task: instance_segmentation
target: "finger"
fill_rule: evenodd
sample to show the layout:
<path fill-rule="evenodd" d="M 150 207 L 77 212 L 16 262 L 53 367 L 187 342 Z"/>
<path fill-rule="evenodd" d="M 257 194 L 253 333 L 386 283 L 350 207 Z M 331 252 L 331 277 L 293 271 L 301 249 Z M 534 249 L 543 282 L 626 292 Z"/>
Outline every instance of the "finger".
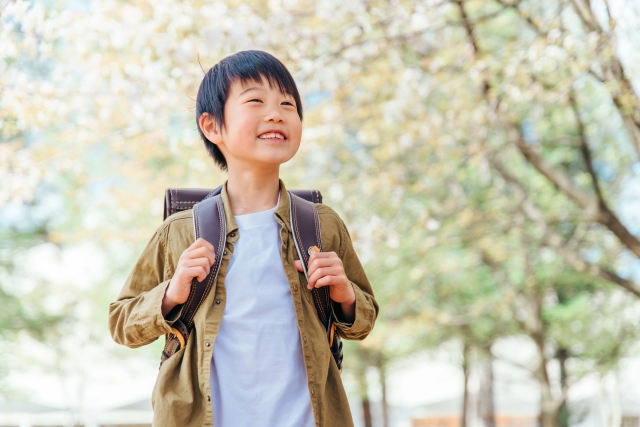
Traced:
<path fill-rule="evenodd" d="M 201 247 L 205 247 L 211 250 L 211 252 L 215 253 L 215 251 L 213 245 L 202 237 L 200 237 L 188 248 L 192 250 Z"/>
<path fill-rule="evenodd" d="M 310 262 L 315 259 L 320 258 L 336 258 L 338 257 L 336 253 L 332 251 L 330 252 L 315 252 L 310 255 Z"/>
<path fill-rule="evenodd" d="M 183 252 L 179 259 L 187 259 L 206 258 L 209 260 L 209 264 L 212 265 L 216 258 L 216 255 L 212 252 L 205 246 L 201 246 L 201 247 L 188 251 Z"/>
<path fill-rule="evenodd" d="M 185 269 L 185 273 L 187 274 L 187 277 L 196 278 L 198 282 L 201 282 L 205 280 L 207 276 L 207 274 L 204 268 L 200 266 L 196 266 L 198 267 L 192 267 Z"/>
<path fill-rule="evenodd" d="M 342 261 L 338 257 L 334 258 L 317 258 L 309 262 L 309 270 L 314 270 L 318 268 L 337 266 L 342 266 Z"/>
<path fill-rule="evenodd" d="M 338 264 L 342 265 L 342 262 L 339 258 L 335 252 L 327 252 L 325 253 L 313 253 L 310 257 L 307 270 L 307 273 L 310 278 L 317 268 Z M 317 256 L 320 255 L 320 257 Z"/>
<path fill-rule="evenodd" d="M 295 259 L 294 264 L 296 268 L 299 272 L 304 272 L 303 265 L 302 267 L 302 262 L 300 260 L 296 260 Z"/>
<path fill-rule="evenodd" d="M 319 288 L 327 286 L 337 286 L 342 284 L 343 282 L 343 277 L 340 275 L 328 275 L 318 279 L 315 283 L 315 288 Z"/>
<path fill-rule="evenodd" d="M 184 256 L 188 259 L 207 258 L 210 266 L 214 264 L 215 258 L 215 254 L 206 247 L 200 247 L 189 252 Z"/>
<path fill-rule="evenodd" d="M 322 277 L 329 275 L 335 275 L 343 273 L 342 267 L 337 266 L 330 266 L 326 267 L 317 268 L 313 273 L 309 274 L 309 282 L 314 282 Z"/>
<path fill-rule="evenodd" d="M 336 267 L 332 266 L 333 267 L 325 267 L 316 269 L 313 273 L 309 274 L 308 285 L 309 289 L 312 289 L 313 287 L 317 287 L 316 284 L 317 281 L 326 276 L 334 276 L 343 273 L 343 271 L 340 267 Z"/>
<path fill-rule="evenodd" d="M 185 260 L 184 265 L 187 268 L 196 267 L 200 267 L 204 268 L 207 275 L 209 274 L 211 267 L 209 263 L 207 258 L 194 258 L 196 259 L 191 259 Z"/>

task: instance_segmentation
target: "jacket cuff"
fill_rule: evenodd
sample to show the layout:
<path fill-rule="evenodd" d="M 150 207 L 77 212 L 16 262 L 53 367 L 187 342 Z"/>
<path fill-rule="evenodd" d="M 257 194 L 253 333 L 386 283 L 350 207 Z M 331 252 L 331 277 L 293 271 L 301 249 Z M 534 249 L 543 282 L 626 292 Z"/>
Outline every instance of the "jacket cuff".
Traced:
<path fill-rule="evenodd" d="M 340 334 L 347 339 L 363 339 L 371 331 L 375 318 L 375 312 L 372 308 L 372 304 L 369 300 L 370 297 L 366 294 L 354 283 L 350 282 L 354 290 L 356 298 L 355 301 L 355 314 L 353 322 L 349 323 L 342 320 L 342 309 L 335 306 L 339 303 L 332 302 L 331 307 L 336 326 L 342 333 Z"/>
<path fill-rule="evenodd" d="M 162 316 L 162 301 L 171 279 L 167 279 L 146 293 L 144 303 L 146 307 L 142 309 L 142 312 L 152 313 L 153 323 L 164 331 L 164 333 L 171 333 L 171 326 L 180 316 L 183 305 L 178 305 L 168 313 L 166 318 Z"/>
<path fill-rule="evenodd" d="M 172 326 L 180 317 L 183 310 L 184 304 L 179 304 L 174 307 L 167 315 L 164 319 L 169 326 Z"/>

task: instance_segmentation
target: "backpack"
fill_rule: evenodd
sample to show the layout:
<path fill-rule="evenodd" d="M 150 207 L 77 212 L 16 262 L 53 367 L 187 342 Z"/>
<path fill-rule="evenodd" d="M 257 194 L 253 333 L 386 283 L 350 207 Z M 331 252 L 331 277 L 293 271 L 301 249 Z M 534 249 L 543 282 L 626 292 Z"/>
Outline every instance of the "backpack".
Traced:
<path fill-rule="evenodd" d="M 214 246 L 216 257 L 208 275 L 203 282 L 198 282 L 196 277 L 192 281 L 190 293 L 179 318 L 172 325 L 172 333 L 166 335 L 166 342 L 161 359 L 161 364 L 185 346 L 193 327 L 193 319 L 198 309 L 209 293 L 216 279 L 219 270 L 226 241 L 226 220 L 221 195 L 222 186 L 215 189 L 194 189 L 170 188 L 165 191 L 165 204 L 164 219 L 178 211 L 193 209 L 193 216 L 195 239 L 202 237 Z M 322 194 L 316 190 L 289 190 L 288 194 L 290 203 L 290 222 L 296 249 L 302 264 L 305 276 L 308 280 L 307 272 L 309 257 L 313 252 L 321 252 L 320 222 L 315 204 L 322 203 Z M 311 289 L 314 304 L 320 321 L 324 327 L 331 352 L 339 370 L 341 371 L 343 356 L 341 339 L 335 332 L 335 324 L 332 316 L 331 301 L 328 287 Z"/>

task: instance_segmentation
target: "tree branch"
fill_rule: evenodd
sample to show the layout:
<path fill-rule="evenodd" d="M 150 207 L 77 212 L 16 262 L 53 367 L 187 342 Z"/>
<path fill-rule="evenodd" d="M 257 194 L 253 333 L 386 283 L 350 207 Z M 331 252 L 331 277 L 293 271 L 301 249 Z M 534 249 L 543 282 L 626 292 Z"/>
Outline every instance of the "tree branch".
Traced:
<path fill-rule="evenodd" d="M 606 205 L 600 188 L 597 176 L 594 169 L 590 152 L 583 123 L 580 117 L 578 108 L 573 90 L 572 89 L 569 93 L 570 104 L 574 113 L 578 130 L 578 134 L 580 139 L 580 149 L 588 172 L 591 178 L 594 189 L 600 205 L 600 209 L 606 209 Z"/>
<path fill-rule="evenodd" d="M 517 132 L 518 136 L 514 142 L 516 146 L 527 161 L 553 184 L 559 190 L 564 193 L 581 207 L 589 211 L 593 217 L 597 209 L 596 200 L 571 182 L 570 178 L 561 172 L 555 169 L 545 162 L 533 148 L 527 143 L 521 130 L 515 126 L 512 128 Z"/>
<path fill-rule="evenodd" d="M 612 34 L 614 33 L 616 25 L 616 23 L 611 13 L 609 2 L 608 0 L 604 0 L 603 2 L 604 2 L 606 8 L 608 21 L 609 25 L 609 33 Z M 605 30 L 603 27 L 603 32 L 605 32 Z"/>
<path fill-rule="evenodd" d="M 514 10 L 520 17 L 522 19 L 528 23 L 531 27 L 539 36 L 544 37 L 548 37 L 548 33 L 541 28 L 539 24 L 532 19 L 528 14 L 523 13 L 523 11 L 518 7 L 520 2 L 509 3 L 505 0 L 495 0 L 506 8 L 510 8 Z"/>
<path fill-rule="evenodd" d="M 554 410 L 558 410 L 567 399 L 568 398 L 568 394 L 571 388 L 580 381 L 588 374 L 593 372 L 585 371 L 576 377 L 576 379 L 569 384 L 562 387 L 561 394 L 554 402 Z"/>
<path fill-rule="evenodd" d="M 616 235 L 622 244 L 640 259 L 640 242 L 621 222 L 603 199 L 599 187 L 596 187 L 596 197 L 591 196 L 572 183 L 569 177 L 546 163 L 539 155 L 526 141 L 520 128 L 512 125 L 517 132 L 518 136 L 515 141 L 516 146 L 528 162 L 532 165 L 558 189 L 578 204 L 585 212 L 587 217 L 603 225 Z M 463 0 L 454 0 L 458 7 L 469 39 L 474 48 L 474 54 L 478 53 L 478 45 L 474 33 L 474 27 L 470 23 L 464 7 Z M 512 8 L 518 11 L 519 15 L 537 29 L 539 34 L 546 35 L 528 15 L 524 15 L 517 5 L 520 3 L 509 3 L 505 0 L 496 0 L 506 8 Z M 483 92 L 485 99 L 489 101 L 488 93 L 490 88 L 490 84 L 487 77 L 483 75 Z M 623 118 L 632 119 L 631 116 L 623 114 Z M 632 131 L 633 126 L 626 126 Z M 587 148 L 587 155 L 591 158 Z M 584 136 L 584 129 L 581 134 Z M 614 95 L 614 103 L 616 99 Z"/>
<path fill-rule="evenodd" d="M 462 23 L 470 43 L 473 48 L 474 59 L 476 60 L 479 53 L 479 48 L 477 40 L 474 34 L 474 27 L 475 23 L 470 20 L 464 8 L 463 0 L 452 0 L 458 7 Z M 489 91 L 491 87 L 487 76 L 483 73 L 482 79 L 483 83 L 483 95 L 488 101 L 489 97 Z M 499 12 L 518 4 L 522 1 L 519 0 L 512 4 L 503 4 L 503 8 Z"/>
<path fill-rule="evenodd" d="M 478 17 L 470 21 L 466 15 L 459 21 L 448 21 L 441 25 L 422 30 L 404 33 L 393 37 L 389 37 L 384 34 L 381 36 L 357 40 L 351 43 L 343 45 L 325 55 L 329 57 L 336 57 L 346 50 L 369 42 L 385 41 L 390 42 L 407 41 L 414 37 L 428 33 L 432 33 L 443 30 L 452 26 L 462 26 L 466 28 L 472 25 L 483 22 L 498 16 L 507 8 L 505 6 L 501 9 Z M 442 4 L 456 3 L 461 7 L 462 0 L 451 0 L 451 2 L 447 1 L 443 1 Z M 514 4 L 518 4 L 523 0 L 517 0 Z M 477 49 L 477 45 L 473 47 Z"/>
<path fill-rule="evenodd" d="M 596 71 L 590 68 L 589 72 L 602 82 L 609 82 L 618 88 L 607 88 L 615 105 L 622 117 L 625 127 L 628 131 L 633 145 L 640 157 L 640 100 L 629 79 L 625 76 L 623 67 L 617 55 L 614 39 L 614 32 L 615 22 L 612 18 L 608 5 L 605 1 L 609 18 L 609 25 L 613 26 L 610 30 L 610 37 L 603 30 L 595 29 L 599 34 L 609 37 L 609 51 L 599 58 L 599 62 L 604 71 L 603 75 L 599 75 Z M 510 3 L 506 0 L 495 0 L 507 8 L 511 8 L 541 37 L 548 37 L 548 33 L 533 19 L 519 8 L 517 3 Z M 576 12 L 582 20 L 583 16 L 579 12 L 579 6 L 575 8 L 576 0 L 572 0 Z M 588 22 L 586 16 L 582 22 Z M 571 52 L 567 52 L 570 56 L 574 56 Z M 629 94 L 625 100 L 625 94 Z"/>
<path fill-rule="evenodd" d="M 523 364 L 507 359 L 503 357 L 499 356 L 492 352 L 490 352 L 491 356 L 495 359 L 511 365 L 513 366 L 524 370 L 531 374 L 533 377 L 537 377 L 537 373 L 536 370 L 529 367 Z"/>
<path fill-rule="evenodd" d="M 602 366 L 608 361 L 612 359 L 617 359 L 621 357 L 621 343 L 625 342 L 628 338 L 627 334 L 622 332 L 621 336 L 617 336 L 616 339 L 617 344 L 609 351 L 604 354 L 603 356 L 596 360 L 596 365 Z M 558 408 L 565 401 L 568 395 L 570 388 L 579 382 L 587 375 L 594 372 L 587 370 L 576 376 L 574 380 L 570 384 L 566 384 L 562 389 L 561 402 L 558 404 Z"/>
<path fill-rule="evenodd" d="M 577 203 L 585 212 L 588 217 L 603 225 L 616 235 L 622 244 L 626 247 L 640 259 L 640 242 L 621 222 L 615 214 L 601 197 L 592 197 L 578 187 L 574 185 L 566 175 L 547 164 L 533 149 L 526 141 L 523 136 L 521 130 L 517 129 L 518 135 L 515 144 L 527 161 L 552 183 L 555 187 Z"/>
<path fill-rule="evenodd" d="M 588 5 L 585 6 L 584 4 L 580 3 L 580 0 L 571 0 L 573 8 L 588 32 L 593 31 L 599 31 L 599 29 L 595 23 L 595 19 Z"/>
<path fill-rule="evenodd" d="M 584 272 L 594 276 L 600 277 L 608 281 L 618 285 L 637 296 L 640 297 L 640 288 L 633 282 L 627 279 L 621 277 L 614 272 L 586 261 L 576 253 L 568 248 L 561 235 L 554 230 L 547 222 L 541 210 L 528 198 L 522 185 L 512 176 L 503 167 L 496 159 L 490 158 L 489 160 L 493 167 L 501 176 L 513 191 L 522 201 L 520 208 L 527 218 L 541 227 L 543 234 L 543 243 L 547 246 L 553 248 L 565 261 L 570 267 L 579 272 Z"/>

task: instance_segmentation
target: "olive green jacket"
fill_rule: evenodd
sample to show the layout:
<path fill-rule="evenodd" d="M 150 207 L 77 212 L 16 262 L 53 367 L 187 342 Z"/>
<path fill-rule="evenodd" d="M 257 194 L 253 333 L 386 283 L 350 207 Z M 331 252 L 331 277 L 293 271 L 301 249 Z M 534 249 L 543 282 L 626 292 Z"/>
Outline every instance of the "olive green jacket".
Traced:
<path fill-rule="evenodd" d="M 154 415 L 153 427 L 213 426 L 210 381 L 210 363 L 216 338 L 223 316 L 226 298 L 225 277 L 235 244 L 240 236 L 231 210 L 225 184 L 221 194 L 225 209 L 227 234 L 225 249 L 222 260 L 217 280 L 194 318 L 194 329 L 185 346 L 161 365 L 152 396 Z M 191 209 L 169 216 L 153 235 L 128 277 L 118 298 L 109 308 L 109 329 L 114 340 L 118 343 L 134 348 L 148 344 L 171 331 L 170 326 L 180 315 L 180 308 L 176 308 L 164 318 L 161 312 L 162 299 L 182 253 L 195 241 Z M 280 201 L 274 216 L 281 227 L 281 253 L 283 267 L 289 282 L 299 329 L 311 400 L 316 427 L 353 426 L 352 418 L 340 375 L 328 345 L 324 329 L 320 322 L 304 275 L 295 269 L 294 260 L 298 259 L 289 222 L 289 202 L 284 185 L 280 180 Z M 351 323 L 340 322 L 340 309 L 335 310 L 337 334 L 346 339 L 363 340 L 372 329 L 378 313 L 378 306 L 374 298 L 371 286 L 355 252 L 348 232 L 342 220 L 331 208 L 318 203 L 323 251 L 336 253 L 342 259 L 346 275 L 354 287 L 356 298 L 355 320 Z M 281 402 L 284 409 L 288 402 Z"/>

